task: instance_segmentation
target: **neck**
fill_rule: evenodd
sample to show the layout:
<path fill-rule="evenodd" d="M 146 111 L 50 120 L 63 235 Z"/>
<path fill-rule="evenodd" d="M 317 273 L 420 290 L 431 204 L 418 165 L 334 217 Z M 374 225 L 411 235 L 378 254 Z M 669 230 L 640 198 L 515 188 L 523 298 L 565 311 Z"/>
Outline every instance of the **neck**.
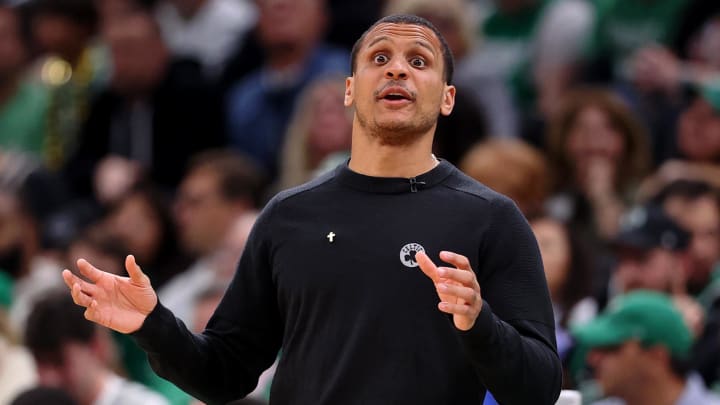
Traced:
<path fill-rule="evenodd" d="M 354 172 L 373 177 L 396 177 L 411 178 L 431 170 L 439 163 L 432 153 L 432 131 L 419 137 L 412 143 L 401 145 L 389 145 L 383 142 L 377 137 L 372 137 L 355 127 L 353 133 L 351 156 L 349 167 Z"/>
<path fill-rule="evenodd" d="M 641 387 L 634 387 L 625 400 L 627 405 L 674 405 L 677 401 L 685 387 L 685 380 L 677 378 L 676 376 L 672 375 L 661 383 L 654 383 L 646 384 Z"/>
<path fill-rule="evenodd" d="M 97 402 L 106 387 L 109 379 L 109 373 L 101 367 L 96 367 L 94 371 L 88 375 L 92 377 L 87 380 L 86 385 L 79 395 L 79 403 L 83 405 L 91 405 Z"/>

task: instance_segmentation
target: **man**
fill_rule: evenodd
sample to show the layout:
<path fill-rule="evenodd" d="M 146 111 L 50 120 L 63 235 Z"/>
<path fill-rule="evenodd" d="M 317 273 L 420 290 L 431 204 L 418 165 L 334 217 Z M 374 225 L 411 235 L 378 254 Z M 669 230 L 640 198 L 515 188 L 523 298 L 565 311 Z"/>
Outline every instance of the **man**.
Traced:
<path fill-rule="evenodd" d="M 651 204 L 645 206 L 633 207 L 621 220 L 621 228 L 614 242 L 614 246 L 617 253 L 617 263 L 611 289 L 619 293 L 623 293 L 638 289 L 648 289 L 668 293 L 675 292 L 678 288 L 683 287 L 685 282 L 684 267 L 689 238 L 688 233 L 667 216 L 661 207 Z"/>
<path fill-rule="evenodd" d="M 255 211 L 263 179 L 253 163 L 240 154 L 230 150 L 209 150 L 194 157 L 182 182 L 175 202 L 174 215 L 183 249 L 195 259 L 192 265 L 186 270 L 174 277 L 157 291 L 159 298 L 177 317 L 187 323 L 191 321 L 195 301 L 203 290 L 218 282 L 229 282 L 233 272 L 221 267 L 229 267 L 218 258 L 226 254 L 229 240 L 234 238 L 242 246 L 230 249 L 234 266 L 240 254 L 247 234 L 247 230 L 254 222 L 254 218 L 249 224 L 245 223 L 239 231 L 235 229 L 242 217 L 256 217 Z M 244 231 L 245 237 L 238 238 Z"/>
<path fill-rule="evenodd" d="M 706 289 L 720 275 L 715 273 L 716 267 L 720 274 L 720 199 L 716 190 L 707 183 L 693 180 L 677 180 L 663 188 L 653 200 L 662 205 L 665 212 L 690 233 L 690 240 L 688 250 L 688 264 L 687 285 L 689 293 L 703 297 L 707 307 L 719 294 Z M 720 287 L 714 287 L 715 292 Z"/>
<path fill-rule="evenodd" d="M 282 357 L 273 381 L 271 396 L 272 404 L 480 404 L 488 388 L 502 404 L 554 404 L 561 386 L 560 362 L 555 348 L 553 316 L 537 245 L 528 224 L 510 200 L 469 179 L 448 163 L 437 161 L 430 152 L 438 114 L 450 114 L 454 100 L 452 55 L 439 32 L 427 20 L 404 15 L 382 18 L 357 41 L 351 61 L 353 75 L 346 80 L 345 106 L 355 106 L 351 160 L 306 185 L 280 193 L 266 206 L 255 225 L 229 288 L 203 334 L 191 335 L 157 299 L 149 281 L 131 255 L 126 259 L 129 279 L 106 274 L 81 259 L 78 265 L 91 282 L 63 273 L 77 304 L 87 307 L 86 318 L 134 336 L 149 355 L 157 372 L 203 400 L 218 404 L 243 396 L 253 389 L 261 372 L 269 366 L 282 346 Z M 437 267 L 430 258 L 438 257 L 449 265 Z M 452 214 L 440 210 L 451 206 Z"/>
<path fill-rule="evenodd" d="M 80 405 L 109 405 L 132 404 L 167 405 L 168 403 L 163 397 L 142 385 L 127 380 L 115 374 L 111 369 L 116 351 L 108 330 L 89 323 L 83 319 L 82 312 L 63 291 L 53 290 L 35 305 L 29 317 L 25 331 L 25 342 L 35 358 L 40 385 L 63 389 Z"/>
<path fill-rule="evenodd" d="M 587 360 L 593 369 L 604 395 L 612 398 L 595 403 L 598 405 L 629 405 L 644 404 L 693 405 L 697 404 L 710 405 L 720 404 L 720 398 L 708 393 L 700 378 L 687 372 L 686 365 L 692 342 L 691 334 L 678 310 L 665 294 L 639 290 L 620 297 L 608 307 L 607 311 L 590 323 L 573 331 L 580 345 L 590 350 Z"/>
<path fill-rule="evenodd" d="M 688 292 L 697 298 L 705 313 L 705 326 L 693 348 L 693 359 L 697 369 L 708 385 L 717 380 L 720 372 L 720 334 L 720 271 L 720 199 L 716 191 L 708 183 L 692 180 L 678 180 L 665 186 L 653 200 L 662 205 L 667 213 L 691 233 L 686 262 L 686 283 Z"/>
<path fill-rule="evenodd" d="M 163 40 L 153 16 L 146 11 L 138 10 L 108 22 L 104 30 L 104 37 L 113 61 L 113 75 L 109 88 L 99 94 L 89 107 L 87 120 L 83 126 L 76 152 L 69 156 L 64 171 L 68 182 L 81 197 L 88 197 L 91 191 L 92 175 L 97 168 L 103 167 L 109 156 L 118 156 L 138 164 L 153 182 L 169 190 L 174 190 L 180 182 L 183 168 L 193 153 L 221 145 L 224 141 L 223 117 L 220 99 L 203 78 L 198 64 L 192 61 L 174 59 Z"/>
<path fill-rule="evenodd" d="M 278 171 L 279 155 L 294 107 L 306 84 L 329 74 L 346 75 L 348 56 L 345 50 L 330 46 L 322 42 L 328 17 L 326 0 L 266 0 L 256 2 L 259 13 L 256 30 L 263 55 L 263 64 L 231 85 L 227 93 L 227 125 L 229 146 L 249 154 L 274 180 Z"/>

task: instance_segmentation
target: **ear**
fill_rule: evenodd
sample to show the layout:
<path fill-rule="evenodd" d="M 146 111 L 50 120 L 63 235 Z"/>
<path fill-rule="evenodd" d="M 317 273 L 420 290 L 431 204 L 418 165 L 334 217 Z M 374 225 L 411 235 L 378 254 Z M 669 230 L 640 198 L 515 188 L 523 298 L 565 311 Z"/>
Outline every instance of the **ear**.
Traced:
<path fill-rule="evenodd" d="M 345 107 L 349 107 L 353 105 L 354 101 L 353 88 L 354 90 L 354 77 L 351 76 L 346 78 L 345 86 L 346 85 L 344 100 L 344 105 Z"/>
<path fill-rule="evenodd" d="M 443 96 L 440 109 L 440 113 L 445 116 L 449 116 L 453 109 L 455 101 L 456 90 L 455 86 L 449 85 L 445 85 L 443 92 Z"/>

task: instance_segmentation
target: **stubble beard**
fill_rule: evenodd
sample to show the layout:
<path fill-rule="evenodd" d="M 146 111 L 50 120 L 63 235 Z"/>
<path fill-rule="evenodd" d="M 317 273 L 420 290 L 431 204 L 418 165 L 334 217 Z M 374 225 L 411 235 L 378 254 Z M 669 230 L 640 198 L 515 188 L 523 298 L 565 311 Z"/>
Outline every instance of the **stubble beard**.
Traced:
<path fill-rule="evenodd" d="M 381 145 L 396 146 L 409 145 L 421 138 L 431 130 L 435 125 L 437 121 L 437 115 L 429 114 L 423 114 L 414 120 L 396 120 L 388 122 L 378 122 L 373 116 L 370 120 L 360 112 L 356 110 L 356 115 L 360 126 L 366 129 L 368 134 L 379 141 Z"/>

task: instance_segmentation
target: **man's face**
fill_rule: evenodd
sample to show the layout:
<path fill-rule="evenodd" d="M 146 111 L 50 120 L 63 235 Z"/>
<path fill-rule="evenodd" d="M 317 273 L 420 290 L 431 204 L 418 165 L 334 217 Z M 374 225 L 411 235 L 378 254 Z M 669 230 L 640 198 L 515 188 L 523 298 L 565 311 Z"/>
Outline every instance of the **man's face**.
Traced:
<path fill-rule="evenodd" d="M 357 122 L 369 135 L 378 137 L 382 143 L 393 145 L 406 145 L 434 129 L 438 114 L 449 115 L 454 104 L 455 88 L 446 84 L 443 76 L 444 68 L 441 43 L 431 29 L 422 26 L 407 24 L 384 23 L 377 26 L 367 34 L 357 54 L 355 72 L 346 82 L 345 106 L 355 105 Z"/>
<path fill-rule="evenodd" d="M 219 248 L 237 213 L 236 204 L 224 198 L 220 191 L 220 180 L 218 175 L 212 171 L 200 169 L 188 175 L 183 181 L 180 187 L 175 206 L 175 217 L 178 228 L 178 233 L 184 248 L 189 252 L 200 255 L 207 255 Z"/>
<path fill-rule="evenodd" d="M 262 42 L 266 47 L 275 48 L 302 46 L 306 47 L 318 41 L 326 25 L 326 18 L 323 1 L 319 0 L 258 0 L 258 5 L 260 13 L 258 24 L 259 32 Z"/>
<path fill-rule="evenodd" d="M 685 229 L 691 233 L 691 241 L 689 249 L 689 264 L 688 273 L 689 282 L 693 284 L 705 285 L 714 265 L 720 261 L 720 208 L 717 201 L 710 196 L 703 196 L 692 200 L 677 197 L 668 199 L 664 205 L 666 212 Z"/>
<path fill-rule="evenodd" d="M 646 289 L 663 292 L 671 292 L 673 288 L 684 283 L 684 277 L 677 254 L 662 248 L 655 248 L 646 250 L 632 249 L 627 248 L 619 251 L 619 260 L 616 270 L 616 276 L 623 293 L 639 289 Z"/>
<path fill-rule="evenodd" d="M 107 24 L 105 30 L 105 37 L 111 54 L 113 65 L 113 76 L 112 80 L 114 88 L 125 94 L 132 94 L 146 92 L 152 89 L 162 80 L 168 61 L 167 51 L 158 31 L 149 15 L 137 13 Z"/>
<path fill-rule="evenodd" d="M 716 111 L 709 103 L 702 98 L 697 98 L 689 108 L 682 113 L 679 120 L 678 133 L 678 144 L 679 148 L 684 155 L 691 160 L 704 161 L 717 159 L 720 155 L 720 112 Z"/>
<path fill-rule="evenodd" d="M 635 341 L 628 341 L 620 345 L 611 347 L 594 349 L 589 353 L 588 360 L 593 369 L 595 378 L 600 385 L 604 395 L 624 398 L 629 390 L 633 390 L 638 386 L 637 383 L 643 379 L 643 368 L 648 365 L 647 355 L 639 343 Z"/>

